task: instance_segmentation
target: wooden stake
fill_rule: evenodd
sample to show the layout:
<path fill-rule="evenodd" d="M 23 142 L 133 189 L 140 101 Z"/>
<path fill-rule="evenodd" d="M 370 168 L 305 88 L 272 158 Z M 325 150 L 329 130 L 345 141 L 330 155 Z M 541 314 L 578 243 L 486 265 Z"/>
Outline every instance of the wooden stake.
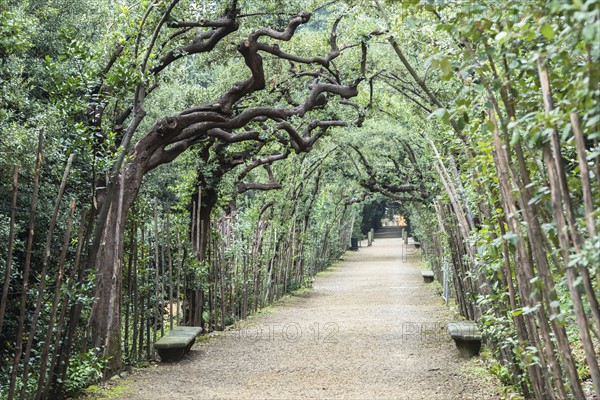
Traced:
<path fill-rule="evenodd" d="M 170 232 L 169 215 L 167 212 L 166 217 L 166 236 L 167 248 L 168 270 L 168 277 L 169 299 L 169 322 L 170 330 L 174 329 L 173 328 L 173 295 L 172 262 L 171 245 Z"/>
<path fill-rule="evenodd" d="M 138 335 L 139 311 L 138 284 L 138 238 L 137 236 L 138 232 L 138 228 L 136 223 L 135 228 L 133 235 L 133 280 L 132 284 L 133 290 L 133 323 L 132 340 L 131 359 L 137 362 L 138 358 L 138 353 L 137 351 L 138 347 L 137 343 Z M 142 244 L 143 247 L 143 241 Z"/>
<path fill-rule="evenodd" d="M 39 363 L 40 369 L 35 399 L 40 400 L 45 386 L 46 378 L 46 370 L 48 366 L 48 357 L 51 343 L 54 336 L 54 328 L 63 280 L 65 262 L 71 236 L 75 206 L 75 200 L 71 200 L 69 216 L 67 222 L 67 228 L 64 235 L 64 239 L 60 257 L 58 273 L 55 285 L 55 289 L 49 318 L 48 331 L 43 345 Z M 61 332 L 57 330 L 56 335 L 60 336 Z"/>
<path fill-rule="evenodd" d="M 23 358 L 24 365 L 23 380 L 23 386 L 19 398 L 24 399 L 27 390 L 28 374 L 30 364 L 29 359 L 36 331 L 37 325 L 42 308 L 43 299 L 45 292 L 46 282 L 53 235 L 62 199 L 66 186 L 67 180 L 74 157 L 73 153 L 68 159 L 67 163 L 55 202 L 55 205 L 48 229 L 44 254 L 42 270 L 40 276 L 40 282 L 38 288 L 38 293 L 36 305 L 33 315 L 28 340 L 26 346 L 25 354 Z"/>
<path fill-rule="evenodd" d="M 584 203 L 585 217 L 586 225 L 589 237 L 594 237 L 596 233 L 596 228 L 594 215 L 595 211 L 593 201 L 587 156 L 584 137 L 580 123 L 579 116 L 575 113 L 571 113 L 570 118 L 574 133 L 578 160 L 580 169 L 580 176 L 582 184 L 582 188 Z M 597 269 L 597 278 L 600 283 L 600 268 Z M 600 312 L 597 306 L 595 312 Z"/>
<path fill-rule="evenodd" d="M 160 305 L 161 309 L 160 311 L 161 329 L 161 336 L 164 336 L 165 332 L 164 326 L 165 324 L 165 320 L 164 316 L 165 310 L 165 281 L 166 277 L 165 268 L 165 224 L 163 221 L 160 233 L 161 260 L 160 264 L 161 266 L 160 273 L 161 277 L 160 281 L 161 289 Z"/>
<path fill-rule="evenodd" d="M 139 322 L 139 334 L 138 353 L 141 360 L 144 352 L 144 334 L 146 329 L 144 329 L 147 324 L 147 319 L 145 318 L 146 310 L 146 294 L 148 291 L 145 286 L 148 285 L 148 279 L 145 277 L 148 276 L 148 272 L 145 254 L 146 245 L 145 238 L 145 231 L 144 224 L 142 224 L 141 229 L 141 235 L 140 239 L 141 243 L 141 257 L 142 267 L 144 271 L 140 278 L 140 286 L 143 290 L 141 297 L 140 315 Z M 150 358 L 149 357 L 149 350 L 146 354 L 146 359 Z M 149 342 L 149 336 L 148 339 Z"/>
<path fill-rule="evenodd" d="M 3 325 L 7 302 L 9 288 L 10 284 L 11 268 L 12 259 L 14 243 L 14 237 L 18 191 L 18 182 L 19 166 L 15 165 L 13 173 L 13 187 L 11 209 L 11 215 L 9 231 L 8 245 L 5 276 L 0 305 L 0 335 L 2 332 Z"/>
<path fill-rule="evenodd" d="M 544 159 L 547 165 L 553 203 L 553 210 L 556 221 L 559 239 L 564 261 L 566 265 L 567 285 L 570 292 L 581 339 L 583 345 L 585 356 L 596 392 L 600 394 L 600 369 L 590 333 L 590 327 L 581 297 L 576 284 L 578 277 L 577 269 L 570 265 L 570 254 L 571 242 L 574 246 L 578 254 L 581 246 L 581 240 L 576 229 L 571 200 L 569 196 L 564 167 L 561 160 L 560 139 L 556 127 L 553 127 L 551 135 L 551 143 L 544 146 Z M 554 108 L 548 73 L 544 59 L 541 55 L 537 61 L 538 71 L 546 113 L 550 113 Z M 592 292 L 590 301 L 596 296 Z M 563 212 L 563 205 L 566 212 L 566 218 Z"/>
<path fill-rule="evenodd" d="M 157 339 L 158 323 L 159 318 L 162 319 L 162 315 L 159 311 L 160 302 L 159 299 L 159 265 L 160 261 L 159 256 L 159 238 L 158 221 L 157 200 L 158 199 L 154 198 L 154 244 L 155 260 L 154 295 L 155 293 L 154 302 L 154 317 L 153 342 L 155 343 Z M 154 348 L 152 354 L 154 357 Z"/>
<path fill-rule="evenodd" d="M 41 398 L 47 398 L 52 385 L 56 385 L 61 393 L 63 384 L 58 378 L 61 374 L 61 369 L 57 367 L 61 364 L 61 360 L 67 359 L 70 352 L 70 346 L 68 346 L 70 339 L 70 328 L 67 324 L 67 331 L 62 334 L 67 311 L 69 307 L 70 294 L 75 286 L 75 279 L 80 268 L 82 251 L 87 240 L 86 234 L 88 231 L 86 227 L 86 212 L 82 212 L 77 240 L 77 246 L 73 266 L 68 278 L 66 292 L 63 297 L 62 302 L 62 307 L 56 330 L 59 332 L 55 336 L 54 348 L 51 360 L 50 368 L 48 374 L 49 378 Z M 56 376 L 54 375 L 55 369 L 57 372 Z M 61 345 L 60 338 L 63 338 Z"/>
<path fill-rule="evenodd" d="M 518 212 L 514 203 L 512 192 L 512 187 L 509 176 L 509 169 L 505 152 L 500 136 L 494 110 L 488 108 L 488 115 L 490 122 L 494 125 L 493 134 L 493 139 L 495 150 L 495 163 L 500 186 L 501 195 L 511 234 L 516 235 L 517 239 L 515 246 L 516 252 L 517 277 L 519 282 L 519 289 L 521 292 L 521 297 L 527 307 L 532 307 L 536 306 L 531 297 L 531 291 L 529 283 L 533 277 L 531 272 L 532 270 L 525 248 L 520 223 L 518 219 Z M 553 391 L 550 389 L 552 385 L 545 375 L 539 372 L 538 368 L 529 365 L 529 371 L 536 396 L 543 397 L 543 393 L 551 398 L 555 398 Z M 525 317 L 528 328 L 530 340 L 536 343 L 536 347 L 543 353 L 546 347 L 542 348 L 539 344 L 538 330 L 536 325 L 529 314 Z M 551 363 L 554 379 L 558 373 L 557 369 L 558 367 L 555 359 L 547 357 Z M 542 333 L 547 333 L 546 329 L 542 329 Z M 540 360 L 543 367 L 543 360 L 540 356 Z M 552 346 L 549 341 L 546 346 Z M 546 334 L 544 339 L 549 339 Z"/>
<path fill-rule="evenodd" d="M 190 234 L 192 247 L 192 251 L 197 253 L 196 242 L 196 234 L 197 230 L 196 223 L 196 202 L 192 202 L 192 212 L 190 228 Z"/>
<path fill-rule="evenodd" d="M 134 255 L 135 251 L 134 247 L 135 225 L 136 224 L 132 223 L 130 234 L 130 249 L 128 257 L 127 270 L 127 289 L 126 298 L 124 295 L 120 306 L 125 308 L 125 317 L 123 345 L 125 358 L 129 357 L 129 346 L 130 339 L 129 335 L 130 319 L 130 310 L 132 295 L 132 268 Z M 135 210 L 132 208 L 132 214 L 135 215 Z"/>
<path fill-rule="evenodd" d="M 182 253 L 182 246 L 179 229 L 176 229 L 177 238 L 177 287 L 176 296 L 177 316 L 176 321 L 178 326 L 184 317 L 179 315 L 180 310 L 183 310 L 183 308 L 180 308 L 181 290 L 181 271 L 183 262 Z"/>

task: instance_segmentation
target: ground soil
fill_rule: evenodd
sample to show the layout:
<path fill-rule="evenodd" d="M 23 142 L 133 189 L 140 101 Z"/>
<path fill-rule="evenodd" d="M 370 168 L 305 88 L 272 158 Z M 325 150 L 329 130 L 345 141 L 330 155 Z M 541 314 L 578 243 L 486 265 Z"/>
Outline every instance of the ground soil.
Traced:
<path fill-rule="evenodd" d="M 473 374 L 479 361 L 462 359 L 447 333 L 447 322 L 455 318 L 435 292 L 434 285 L 422 283 L 419 252 L 412 248 L 408 261 L 403 262 L 400 239 L 377 239 L 371 247 L 361 247 L 358 252 L 350 252 L 329 272 L 317 277 L 311 290 L 303 294 L 286 298 L 275 306 L 245 321 L 242 327 L 220 334 L 196 344 L 182 362 L 171 364 L 160 364 L 136 371 L 125 379 L 118 398 L 133 399 L 403 399 L 409 400 L 500 399 L 497 387 L 482 373 Z"/>

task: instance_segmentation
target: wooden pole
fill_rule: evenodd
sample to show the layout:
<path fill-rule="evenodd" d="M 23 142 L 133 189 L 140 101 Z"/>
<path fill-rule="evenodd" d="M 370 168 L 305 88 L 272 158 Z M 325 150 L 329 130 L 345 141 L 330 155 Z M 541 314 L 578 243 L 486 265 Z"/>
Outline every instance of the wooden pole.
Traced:
<path fill-rule="evenodd" d="M 582 188 L 584 203 L 586 228 L 590 237 L 595 235 L 596 231 L 596 226 L 594 218 L 594 208 L 589 171 L 585 141 L 578 114 L 573 112 L 569 115 L 575 138 L 577 155 L 580 171 L 580 176 L 582 183 Z M 600 270 L 598 272 L 600 275 Z"/>
<path fill-rule="evenodd" d="M 74 302 L 69 308 L 69 316 L 67 325 L 65 335 L 61 342 L 59 359 L 56 362 L 56 373 L 53 377 L 56 384 L 52 394 L 59 398 L 64 397 L 64 382 L 66 382 L 67 373 L 70 362 L 70 357 L 77 330 L 80 320 L 83 304 L 79 302 Z M 88 277 L 89 272 L 88 265 L 81 257 L 84 253 L 84 249 L 88 247 L 93 228 L 90 219 L 93 213 L 89 211 L 82 213 L 81 219 L 81 225 L 85 224 L 83 236 L 83 240 L 79 240 L 75 256 L 74 269 L 71 274 L 72 287 L 82 288 L 84 280 Z M 69 307 L 66 296 L 64 302 Z"/>
<path fill-rule="evenodd" d="M 153 341 L 155 343 L 157 339 L 158 324 L 158 320 L 162 318 L 162 315 L 159 311 L 160 302 L 159 299 L 159 269 L 160 265 L 159 252 L 159 236 L 158 221 L 157 200 L 158 199 L 154 198 L 154 251 L 155 260 L 154 267 L 155 265 L 154 282 L 154 306 Z M 152 353 L 154 357 L 154 348 Z"/>
<path fill-rule="evenodd" d="M 20 394 L 20 399 L 23 400 L 27 393 L 27 385 L 29 377 L 29 369 L 30 365 L 29 360 L 39 318 L 42 308 L 46 285 L 47 274 L 53 236 L 63 195 L 65 190 L 67 181 L 74 155 L 71 155 L 68 160 L 55 202 L 54 208 L 47 234 L 42 265 L 42 269 L 40 275 L 40 282 L 38 286 L 38 294 L 35 309 L 32 318 L 29 334 L 23 359 L 24 368 L 22 380 L 23 384 Z"/>
<path fill-rule="evenodd" d="M 250 268 L 253 268 L 253 259 L 255 252 L 255 238 L 256 232 L 253 232 L 251 236 L 251 246 L 250 255 L 242 254 L 242 269 L 241 278 L 242 302 L 240 312 L 240 318 L 245 319 L 248 314 L 248 263 L 250 263 Z M 241 237 L 242 243 L 244 240 L 244 236 Z"/>
<path fill-rule="evenodd" d="M 566 267 L 567 283 L 571 297 L 582 344 L 584 349 L 585 356 L 596 392 L 600 394 L 600 369 L 592 340 L 590 334 L 590 327 L 581 296 L 577 287 L 578 273 L 577 269 L 570 265 L 570 253 L 571 243 L 575 246 L 576 252 L 580 252 L 580 240 L 576 228 L 564 170 L 561 160 L 560 141 L 557 129 L 553 127 L 551 135 L 551 143 L 545 145 L 543 150 L 544 160 L 547 166 L 553 205 L 553 211 L 556 222 L 560 246 Z M 554 108 L 548 73 L 545 64 L 544 58 L 540 56 L 537 61 L 538 71 L 542 92 L 544 105 L 546 113 L 550 113 Z M 563 205 L 567 215 L 563 212 Z"/>
<path fill-rule="evenodd" d="M 225 328 L 226 307 L 227 305 L 225 289 L 225 278 L 227 267 L 223 249 L 224 249 L 225 245 L 224 243 L 219 252 L 220 255 L 217 259 L 217 271 L 220 276 L 218 276 L 220 283 L 220 311 L 221 329 L 224 330 Z M 225 227 L 225 221 L 223 221 L 222 229 L 226 228 Z"/>
<path fill-rule="evenodd" d="M 159 316 L 161 321 L 161 336 L 164 336 L 165 332 L 164 326 L 165 324 L 165 320 L 164 316 L 165 310 L 165 281 L 167 277 L 165 271 L 165 223 L 163 222 L 161 227 L 160 234 L 160 246 L 161 250 L 160 252 L 161 256 L 160 269 L 160 281 L 161 289 L 160 306 L 161 308 Z"/>
<path fill-rule="evenodd" d="M 145 311 L 143 308 L 142 312 L 143 318 L 141 318 L 141 324 L 145 325 L 146 339 L 146 359 L 150 360 L 153 354 L 153 350 L 151 350 L 151 327 L 150 322 L 147 317 L 148 313 L 154 312 L 156 311 L 152 308 L 151 299 L 151 271 L 149 267 L 149 263 L 144 262 L 146 272 L 145 276 L 146 294 Z M 144 244 L 145 249 L 145 231 L 142 225 L 142 241 Z M 148 252 L 151 253 L 151 244 L 149 240 L 148 245 Z M 156 329 L 154 329 L 154 336 L 156 336 Z M 150 254 L 147 256 L 150 257 Z M 142 258 L 145 260 L 145 257 Z"/>
<path fill-rule="evenodd" d="M 507 214 L 507 220 L 511 233 L 517 237 L 516 246 L 516 256 L 517 274 L 519 281 L 519 288 L 523 300 L 528 307 L 534 307 L 529 283 L 533 277 L 532 269 L 527 255 L 521 230 L 521 226 L 512 193 L 512 187 L 509 177 L 509 169 L 504 149 L 501 141 L 494 110 L 488 108 L 488 115 L 490 122 L 494 125 L 493 136 L 495 151 L 495 161 L 505 213 Z M 560 377 L 559 367 L 556 359 L 551 354 L 543 352 L 550 349 L 552 345 L 549 335 L 543 322 L 547 322 L 544 315 L 540 329 L 547 346 L 535 346 L 545 354 L 544 358 L 550 362 L 552 375 L 556 381 L 555 387 L 564 389 Z M 530 366 L 530 375 L 533 379 L 534 389 L 537 397 L 541 395 L 537 392 L 544 393 L 551 398 L 555 398 L 550 380 L 546 376 Z M 537 333 L 538 329 L 529 314 L 525 318 L 529 328 L 529 335 L 531 341 L 539 341 Z"/>
<path fill-rule="evenodd" d="M 177 316 L 176 321 L 178 326 L 181 322 L 181 318 L 179 313 L 182 308 L 180 308 L 181 292 L 181 271 L 183 262 L 182 253 L 182 245 L 181 240 L 180 233 L 179 229 L 176 229 L 177 249 L 177 283 L 176 296 Z"/>
<path fill-rule="evenodd" d="M 138 353 L 137 351 L 138 347 L 137 343 L 138 335 L 139 311 L 138 279 L 138 264 L 139 260 L 138 255 L 138 228 L 136 223 L 135 229 L 133 233 L 133 276 L 132 280 L 133 294 L 133 321 L 132 342 L 131 359 L 137 362 L 138 358 Z"/>
<path fill-rule="evenodd" d="M 518 170 L 514 170 L 511 164 L 508 125 L 506 121 L 516 119 L 515 103 L 511 96 L 512 91 L 510 73 L 506 55 L 502 55 L 505 73 L 504 83 L 499 90 L 505 107 L 507 118 L 500 118 L 506 150 L 506 157 L 510 167 L 511 178 L 519 189 L 516 193 L 527 231 L 528 250 L 533 257 L 537 272 L 532 271 L 531 275 L 538 274 L 546 289 L 541 291 L 541 299 L 545 304 L 546 310 L 550 310 L 554 313 L 559 314 L 561 309 L 555 306 L 557 298 L 553 273 L 550 268 L 547 257 L 548 252 L 556 261 L 556 265 L 560 268 L 553 246 L 547 246 L 548 239 L 543 231 L 539 218 L 541 211 L 536 205 L 532 203 L 530 170 L 527 166 L 521 143 L 517 141 L 513 147 L 516 154 Z M 564 325 L 556 319 L 551 319 L 550 323 L 556 339 L 558 350 L 558 355 L 563 361 L 563 366 L 567 371 L 570 382 L 570 388 L 575 398 L 583 398 L 583 394 L 577 369 L 573 358 L 570 344 Z M 486 52 L 494 78 L 500 80 L 494 61 L 492 51 L 486 46 Z M 493 88 L 487 83 L 487 88 L 490 100 L 499 116 L 501 116 L 501 110 L 494 96 Z M 545 329 L 550 330 L 550 326 L 548 326 L 549 314 L 542 309 L 538 313 L 540 320 L 540 324 L 545 326 Z M 559 392 L 562 397 L 566 396 L 559 386 Z M 500 225 L 501 231 L 504 226 Z"/>
<path fill-rule="evenodd" d="M 592 192 L 584 138 L 578 115 L 575 113 L 571 113 L 570 118 L 574 133 L 576 145 L 577 156 L 580 169 L 580 177 L 582 184 L 582 188 L 584 203 L 584 214 L 588 236 L 593 238 L 596 234 L 596 229 L 594 215 L 595 210 L 593 202 Z M 594 316 L 596 323 L 596 334 L 599 341 L 600 339 L 600 307 L 598 306 L 597 299 L 594 303 L 595 296 L 589 273 L 584 271 L 584 283 L 586 290 L 589 295 L 591 304 L 591 310 Z M 599 283 L 600 281 L 600 268 L 597 268 L 597 277 Z"/>
<path fill-rule="evenodd" d="M 48 398 L 48 394 L 52 385 L 55 385 L 57 392 L 62 392 L 63 383 L 61 379 L 58 379 L 61 374 L 61 369 L 56 367 L 61 366 L 61 360 L 65 360 L 69 358 L 70 348 L 68 344 L 70 341 L 70 328 L 67 324 L 67 329 L 63 336 L 63 328 L 69 304 L 70 294 L 75 286 L 75 279 L 81 264 L 81 256 L 84 245 L 87 241 L 86 232 L 88 231 L 86 227 L 86 212 L 82 212 L 77 240 L 77 246 L 73 266 L 69 275 L 67 283 L 67 289 L 62 300 L 62 307 L 58 322 L 56 329 L 58 333 L 55 337 L 54 348 L 51 360 L 50 368 L 48 373 L 49 379 L 42 395 L 42 398 Z M 55 369 L 57 372 L 55 377 L 54 373 Z M 69 323 L 74 323 L 74 321 L 69 321 Z M 54 397 L 60 397 L 58 394 Z M 61 338 L 63 339 L 61 344 Z"/>
<path fill-rule="evenodd" d="M 16 216 L 16 212 L 18 193 L 18 184 L 19 166 L 15 165 L 13 172 L 13 187 L 11 209 L 11 216 L 9 230 L 8 246 L 7 253 L 5 277 L 2 291 L 2 295 L 0 303 L 0 335 L 2 331 L 10 284 L 11 267 L 14 244 L 14 236 Z"/>
<path fill-rule="evenodd" d="M 201 190 L 199 187 L 198 195 L 198 199 L 196 217 L 196 227 L 197 231 L 196 238 L 196 245 L 195 247 L 197 255 L 198 260 L 203 260 L 204 254 L 205 249 L 202 248 L 205 241 L 206 240 L 204 232 L 204 221 L 201 217 Z"/>
<path fill-rule="evenodd" d="M 169 300 L 169 325 L 171 331 L 173 328 L 173 279 L 172 262 L 171 245 L 170 230 L 169 215 L 167 212 L 166 217 L 166 236 L 167 248 L 168 270 L 168 278 Z"/>
<path fill-rule="evenodd" d="M 144 340 L 145 326 L 147 323 L 147 319 L 145 318 L 146 310 L 146 301 L 148 280 L 146 277 L 148 273 L 147 265 L 145 255 L 146 244 L 145 239 L 145 231 L 144 224 L 142 224 L 141 229 L 140 235 L 141 247 L 141 258 L 142 268 L 144 272 L 140 277 L 140 286 L 142 290 L 141 295 L 140 315 L 139 322 L 139 333 L 138 354 L 141 360 L 143 356 L 144 351 Z M 145 358 L 149 358 L 149 353 L 147 353 Z"/>
<path fill-rule="evenodd" d="M 67 222 L 67 228 L 65 232 L 59 263 L 59 267 L 55 287 L 50 314 L 49 316 L 48 331 L 43 345 L 39 363 L 40 369 L 35 399 L 40 400 L 46 383 L 46 372 L 48 365 L 48 359 L 50 348 L 50 344 L 54 336 L 54 328 L 62 286 L 64 274 L 64 268 L 71 235 L 72 228 L 75 209 L 75 200 L 71 200 L 69 216 Z M 58 336 L 62 333 L 57 330 L 56 335 Z"/>
<path fill-rule="evenodd" d="M 133 263 L 134 245 L 135 225 L 133 222 L 131 225 L 130 238 L 130 251 L 128 256 L 127 271 L 127 289 L 126 296 L 123 296 L 122 303 L 122 309 L 124 305 L 125 311 L 125 316 L 123 344 L 125 358 L 128 358 L 130 353 L 129 349 L 130 335 L 129 337 L 130 317 L 130 309 L 132 297 L 132 267 Z M 135 214 L 135 210 L 133 210 L 132 214 Z"/>
<path fill-rule="evenodd" d="M 198 200 L 196 216 L 196 227 L 197 231 L 196 238 L 196 258 L 202 262 L 205 260 L 208 249 L 204 248 L 206 243 L 210 244 L 210 238 L 205 238 L 205 229 L 204 225 L 205 221 L 201 217 L 201 188 L 198 189 Z M 203 316 L 203 288 L 198 288 L 194 286 L 192 288 L 192 293 L 195 293 L 195 300 L 192 304 L 193 306 L 191 310 L 193 313 L 194 326 L 200 324 Z M 210 320 L 211 310 L 209 307 L 209 322 Z M 197 293 L 199 291 L 202 293 Z"/>

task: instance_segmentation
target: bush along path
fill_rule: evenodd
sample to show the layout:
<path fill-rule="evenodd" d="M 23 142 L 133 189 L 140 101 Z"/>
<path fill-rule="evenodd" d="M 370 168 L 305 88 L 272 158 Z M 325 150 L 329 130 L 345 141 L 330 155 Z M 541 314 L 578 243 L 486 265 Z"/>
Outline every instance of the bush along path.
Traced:
<path fill-rule="evenodd" d="M 462 359 L 447 332 L 447 323 L 454 317 L 431 286 L 423 283 L 420 271 L 420 256 L 417 252 L 402 263 L 401 239 L 377 239 L 372 247 L 361 247 L 359 251 L 347 253 L 343 260 L 316 279 L 312 290 L 286 298 L 267 311 L 250 317 L 239 327 L 198 342 L 181 362 L 174 364 L 162 363 L 134 372 L 118 388 L 119 398 L 132 399 L 246 399 L 255 398 L 288 399 L 301 398 L 370 399 L 501 399 L 498 389 L 488 374 L 474 374 L 481 362 L 480 358 Z"/>

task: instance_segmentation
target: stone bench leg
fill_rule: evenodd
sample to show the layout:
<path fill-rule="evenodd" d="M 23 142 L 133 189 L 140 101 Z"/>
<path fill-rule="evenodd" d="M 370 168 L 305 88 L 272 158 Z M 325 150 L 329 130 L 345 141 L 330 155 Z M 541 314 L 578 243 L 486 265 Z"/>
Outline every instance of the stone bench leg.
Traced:
<path fill-rule="evenodd" d="M 470 358 L 475 356 L 479 354 L 481 347 L 481 340 L 472 340 L 454 339 L 456 346 L 460 353 L 464 358 Z"/>
<path fill-rule="evenodd" d="M 157 349 L 157 350 L 162 362 L 167 362 L 167 363 L 180 361 L 184 356 L 186 352 L 186 348 L 183 347 L 181 348 Z"/>
<path fill-rule="evenodd" d="M 185 353 L 189 352 L 189 351 L 195 342 L 195 337 L 185 349 Z"/>

